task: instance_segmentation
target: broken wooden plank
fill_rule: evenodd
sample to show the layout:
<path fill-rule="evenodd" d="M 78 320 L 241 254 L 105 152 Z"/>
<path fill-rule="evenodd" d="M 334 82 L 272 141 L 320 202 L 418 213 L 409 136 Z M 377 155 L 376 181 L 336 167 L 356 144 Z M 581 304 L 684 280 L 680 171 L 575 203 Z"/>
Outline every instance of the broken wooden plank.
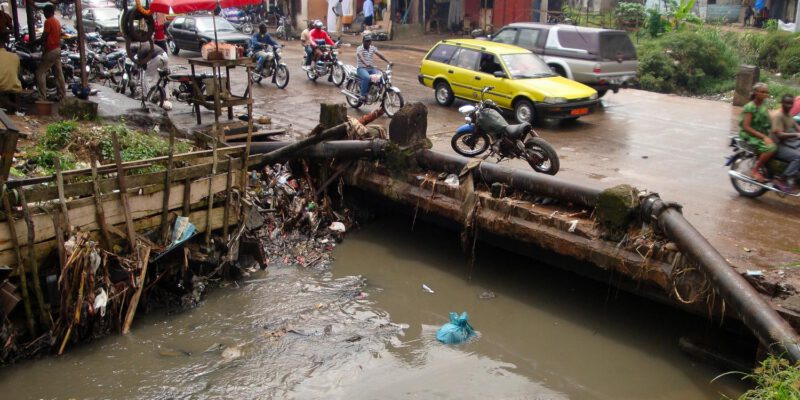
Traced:
<path fill-rule="evenodd" d="M 28 259 L 29 271 L 31 272 L 34 292 L 36 299 L 39 313 L 40 321 L 43 327 L 49 327 L 51 318 L 45 306 L 44 296 L 41 286 L 38 263 L 36 259 L 33 245 L 35 244 L 35 231 L 25 196 L 25 190 L 19 190 L 20 202 L 21 203 L 24 217 L 27 228 Z"/>
<path fill-rule="evenodd" d="M 102 194 L 97 177 L 97 159 L 94 152 L 90 150 L 92 176 L 93 196 L 95 207 L 96 220 L 101 230 L 101 236 L 103 245 L 107 251 L 111 251 L 112 249 L 111 239 L 106 222 L 105 213 L 102 204 Z"/>
<path fill-rule="evenodd" d="M 36 330 L 28 291 L 26 274 L 21 272 L 25 270 L 25 264 L 22 255 L 16 230 L 16 223 L 13 216 L 9 199 L 11 192 L 7 191 L 3 193 L 3 204 L 7 219 L 7 226 L 11 233 L 11 241 L 16 259 L 16 267 L 14 270 L 20 278 L 21 291 L 24 303 L 24 307 L 30 335 L 35 336 Z M 13 263 L 9 263 L 8 265 L 13 265 Z"/>
<path fill-rule="evenodd" d="M 122 165 L 123 161 L 122 162 L 121 150 L 116 132 L 112 132 L 112 142 L 115 161 L 117 168 L 117 177 L 119 181 L 120 196 L 120 200 L 123 210 L 126 224 L 127 232 L 128 246 L 131 250 L 135 248 L 136 238 L 136 233 L 133 226 L 133 220 L 130 213 L 130 209 L 128 201 L 128 197 L 127 188 L 125 180 L 125 172 Z"/>
<path fill-rule="evenodd" d="M 137 252 L 139 257 L 139 264 L 141 271 L 137 282 L 137 288 L 132 298 L 127 311 L 121 333 L 124 335 L 129 333 L 131 325 L 133 321 L 143 289 L 145 286 L 145 280 L 149 262 L 150 250 L 150 246 L 142 246 L 143 249 L 141 249 Z"/>
<path fill-rule="evenodd" d="M 253 132 L 251 136 L 252 138 L 265 137 L 269 137 L 282 135 L 286 133 L 286 129 L 275 129 L 263 131 Z M 225 140 L 228 141 L 246 140 L 248 135 L 245 133 L 240 134 L 233 134 L 225 136 Z"/>

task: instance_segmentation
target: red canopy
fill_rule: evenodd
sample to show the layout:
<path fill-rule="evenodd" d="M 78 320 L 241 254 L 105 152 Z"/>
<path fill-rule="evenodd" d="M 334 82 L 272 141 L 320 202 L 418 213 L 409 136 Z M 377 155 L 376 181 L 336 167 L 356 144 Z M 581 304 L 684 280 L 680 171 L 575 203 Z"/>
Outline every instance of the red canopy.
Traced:
<path fill-rule="evenodd" d="M 213 11 L 219 3 L 221 8 L 236 7 L 241 7 L 260 4 L 263 0 L 177 0 L 151 0 L 149 9 L 153 11 L 165 14 L 174 13 L 178 14 L 196 11 Z"/>

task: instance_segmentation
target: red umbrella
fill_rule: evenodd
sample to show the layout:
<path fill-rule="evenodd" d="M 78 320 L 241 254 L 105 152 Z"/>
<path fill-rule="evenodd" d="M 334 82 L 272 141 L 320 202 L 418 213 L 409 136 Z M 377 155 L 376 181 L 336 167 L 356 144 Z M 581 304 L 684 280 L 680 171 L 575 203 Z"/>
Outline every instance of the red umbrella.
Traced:
<path fill-rule="evenodd" d="M 149 9 L 156 12 L 167 14 L 171 12 L 179 14 L 195 11 L 213 11 L 218 5 L 222 8 L 235 7 L 243 7 L 243 6 L 260 4 L 264 0 L 175 0 L 154 0 L 150 2 Z"/>

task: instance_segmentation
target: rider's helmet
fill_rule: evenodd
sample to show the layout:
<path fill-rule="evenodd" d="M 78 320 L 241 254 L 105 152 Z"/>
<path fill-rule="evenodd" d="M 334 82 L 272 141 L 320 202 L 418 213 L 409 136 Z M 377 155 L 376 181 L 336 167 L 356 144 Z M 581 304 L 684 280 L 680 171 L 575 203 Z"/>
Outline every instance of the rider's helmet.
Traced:
<path fill-rule="evenodd" d="M 317 28 L 322 29 L 324 25 L 323 24 L 320 20 L 315 20 L 313 24 L 313 26 Z"/>
<path fill-rule="evenodd" d="M 364 36 L 363 34 L 362 41 L 365 42 L 371 42 L 373 40 L 373 36 L 370 34 L 365 34 Z"/>

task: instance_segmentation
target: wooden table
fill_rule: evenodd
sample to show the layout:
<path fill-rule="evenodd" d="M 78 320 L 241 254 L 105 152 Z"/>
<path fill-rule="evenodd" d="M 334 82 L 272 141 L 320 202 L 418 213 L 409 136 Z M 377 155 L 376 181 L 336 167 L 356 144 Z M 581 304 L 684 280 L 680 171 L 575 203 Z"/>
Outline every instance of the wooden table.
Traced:
<path fill-rule="evenodd" d="M 200 58 L 192 58 L 188 60 L 191 67 L 193 90 L 194 95 L 193 99 L 194 107 L 197 118 L 197 124 L 201 124 L 200 105 L 215 112 L 215 126 L 219 128 L 219 119 L 221 115 L 223 106 L 228 108 L 228 120 L 233 119 L 233 106 L 248 105 L 248 117 L 252 120 L 252 95 L 251 91 L 252 79 L 252 71 L 255 64 L 250 58 L 245 57 L 234 60 L 208 60 Z M 238 67 L 245 67 L 247 78 L 247 87 L 243 95 L 239 96 L 231 93 L 230 82 L 230 71 Z M 204 67 L 211 68 L 216 81 L 214 93 L 205 93 L 200 88 L 198 84 L 198 78 L 196 74 L 196 67 Z M 226 79 L 225 86 L 226 91 L 230 96 L 226 98 L 223 98 L 219 89 L 222 87 L 222 69 L 225 68 L 225 75 Z M 222 131 L 217 129 L 218 135 Z"/>

